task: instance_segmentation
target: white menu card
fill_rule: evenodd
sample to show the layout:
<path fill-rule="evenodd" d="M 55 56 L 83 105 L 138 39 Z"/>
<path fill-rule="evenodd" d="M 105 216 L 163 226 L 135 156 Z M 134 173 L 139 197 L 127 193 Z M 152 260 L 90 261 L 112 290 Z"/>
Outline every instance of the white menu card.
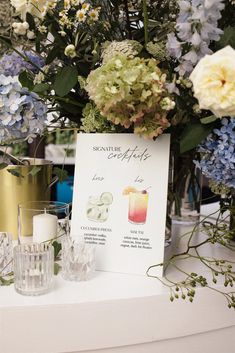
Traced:
<path fill-rule="evenodd" d="M 133 134 L 78 134 L 76 154 L 71 227 L 71 237 L 78 237 L 87 243 L 93 244 L 96 248 L 96 269 L 100 270 L 136 274 L 145 274 L 149 266 L 163 262 L 167 197 L 168 171 L 170 138 L 170 134 L 164 134 L 155 140 L 146 140 Z M 154 274 L 162 276 L 162 266 L 157 268 Z"/>

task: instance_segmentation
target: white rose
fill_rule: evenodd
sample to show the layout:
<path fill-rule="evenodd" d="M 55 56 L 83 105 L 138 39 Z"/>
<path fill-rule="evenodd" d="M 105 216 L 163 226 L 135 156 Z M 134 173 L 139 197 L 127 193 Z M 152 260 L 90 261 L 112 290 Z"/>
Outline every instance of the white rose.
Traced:
<path fill-rule="evenodd" d="M 198 100 L 200 109 L 207 109 L 212 111 L 217 117 L 230 116 L 235 116 L 235 50 L 229 46 L 224 48 L 211 55 L 207 55 L 199 61 L 190 76 L 190 78 L 193 84 L 194 95 Z"/>

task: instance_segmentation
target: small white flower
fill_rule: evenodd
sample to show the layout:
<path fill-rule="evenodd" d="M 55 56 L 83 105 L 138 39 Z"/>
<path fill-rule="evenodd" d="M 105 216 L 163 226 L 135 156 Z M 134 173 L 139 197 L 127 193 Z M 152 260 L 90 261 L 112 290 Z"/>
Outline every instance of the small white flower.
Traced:
<path fill-rule="evenodd" d="M 163 98 L 163 99 L 160 104 L 161 104 L 162 109 L 166 110 L 167 111 L 172 110 L 175 106 L 175 102 L 168 97 L 167 97 Z"/>
<path fill-rule="evenodd" d="M 83 9 L 86 13 L 89 9 L 90 7 L 90 4 L 87 3 L 83 3 L 82 6 L 82 11 Z"/>
<path fill-rule="evenodd" d="M 89 14 L 90 19 L 94 20 L 92 21 L 97 21 L 99 18 L 99 11 L 95 9 L 91 9 L 93 10 L 90 10 L 88 14 Z"/>
<path fill-rule="evenodd" d="M 66 35 L 66 32 L 64 31 L 59 31 L 58 33 L 63 37 L 67 36 Z"/>
<path fill-rule="evenodd" d="M 29 29 L 29 25 L 28 22 L 27 23 L 26 21 L 22 23 L 22 27 L 27 30 Z"/>
<path fill-rule="evenodd" d="M 76 13 L 76 18 L 77 18 L 79 22 L 85 22 L 86 18 L 86 11 L 82 10 L 78 10 Z"/>
<path fill-rule="evenodd" d="M 17 22 L 13 22 L 12 25 L 13 29 L 17 28 L 18 27 L 18 23 Z"/>
<path fill-rule="evenodd" d="M 35 33 L 32 31 L 27 31 L 27 38 L 30 39 L 34 39 L 35 37 Z"/>
<path fill-rule="evenodd" d="M 12 28 L 14 28 L 14 32 L 19 35 L 25 35 L 27 31 L 28 30 L 24 27 L 27 27 L 22 23 L 14 23 L 14 27 Z"/>
<path fill-rule="evenodd" d="M 38 29 L 41 34 L 42 32 L 42 34 L 47 32 L 47 27 L 43 25 L 39 25 L 41 26 L 38 26 Z"/>
<path fill-rule="evenodd" d="M 64 0 L 64 8 L 66 9 L 70 9 L 71 6 L 70 1 L 71 0 Z"/>
<path fill-rule="evenodd" d="M 66 47 L 64 51 L 65 55 L 69 57 L 74 58 L 76 55 L 75 46 L 72 44 L 71 44 L 67 46 Z"/>

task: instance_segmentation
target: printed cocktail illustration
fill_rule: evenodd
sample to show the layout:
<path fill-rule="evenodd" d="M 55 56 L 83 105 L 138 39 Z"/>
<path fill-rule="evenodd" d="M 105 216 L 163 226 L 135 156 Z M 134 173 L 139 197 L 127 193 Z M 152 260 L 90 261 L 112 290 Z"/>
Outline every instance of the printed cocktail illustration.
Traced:
<path fill-rule="evenodd" d="M 128 220 L 133 223 L 138 224 L 144 224 L 146 221 L 147 214 L 148 202 L 149 195 L 147 191 L 146 190 L 142 190 L 140 191 L 136 189 L 133 187 L 127 187 L 123 192 L 124 195 L 128 195 L 129 197 L 129 205 Z"/>
<path fill-rule="evenodd" d="M 109 213 L 109 208 L 113 201 L 113 197 L 111 193 L 109 192 L 104 192 L 99 196 L 89 196 L 88 202 L 87 205 L 87 209 L 86 214 L 87 212 L 87 218 L 92 221 L 99 222 L 104 222 L 108 219 Z"/>

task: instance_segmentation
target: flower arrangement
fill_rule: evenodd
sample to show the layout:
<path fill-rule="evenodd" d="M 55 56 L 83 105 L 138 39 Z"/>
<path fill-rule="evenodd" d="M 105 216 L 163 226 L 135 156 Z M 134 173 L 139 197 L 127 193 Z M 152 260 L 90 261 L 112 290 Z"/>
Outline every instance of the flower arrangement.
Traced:
<path fill-rule="evenodd" d="M 68 122 L 74 124 L 78 130 L 86 132 L 132 132 L 151 139 L 156 138 L 165 131 L 171 133 L 172 149 L 177 153 L 185 154 L 189 151 L 204 174 L 213 180 L 215 188 L 221 189 L 221 185 L 227 185 L 228 194 L 234 187 L 234 145 L 235 82 L 234 78 L 235 64 L 235 7 L 234 0 L 124 0 L 119 2 L 111 0 L 10 0 L 14 13 L 10 35 L 1 35 L 0 38 L 10 50 L 14 49 L 28 65 L 22 65 L 19 72 L 16 64 L 11 68 L 3 65 L 5 58 L 2 59 L 2 75 L 0 79 L 2 102 L 6 102 L 17 96 L 14 113 L 10 111 L 6 103 L 2 103 L 1 108 L 2 124 L 4 128 L 1 143 L 8 143 L 10 139 L 31 139 L 36 133 L 45 135 L 45 103 L 47 107 L 47 113 L 55 114 L 49 125 L 61 125 L 66 128 Z M 205 285 L 205 281 L 190 276 L 189 286 L 196 284 Z M 227 233 L 219 239 L 220 244 L 226 245 L 228 241 Z M 7 74 L 18 75 L 18 84 L 15 79 L 5 79 Z M 228 299 L 231 306 L 235 306 L 234 297 L 232 293 Z M 24 109 L 30 109 L 29 118 L 24 118 Z M 22 50 L 15 49 L 14 44 L 17 40 L 17 47 L 22 46 Z M 14 92 L 13 96 L 3 92 L 7 88 L 8 92 Z M 213 244 L 214 238 L 209 236 L 207 240 Z M 31 101 L 26 105 L 22 102 L 26 99 Z M 34 60 L 32 53 L 41 59 Z"/>

